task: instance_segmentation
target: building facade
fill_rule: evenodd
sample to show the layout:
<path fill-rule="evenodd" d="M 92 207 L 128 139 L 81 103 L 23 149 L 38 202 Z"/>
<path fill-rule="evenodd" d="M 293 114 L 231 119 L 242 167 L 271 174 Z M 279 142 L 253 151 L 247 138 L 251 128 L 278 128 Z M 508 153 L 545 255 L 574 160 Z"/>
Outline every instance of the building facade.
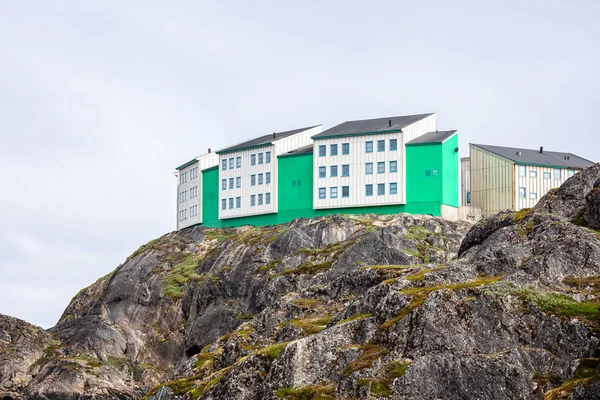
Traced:
<path fill-rule="evenodd" d="M 458 173 L 458 135 L 456 131 L 436 131 L 435 113 L 408 116 L 379 118 L 370 120 L 348 121 L 323 132 L 321 125 L 262 136 L 219 151 L 216 164 L 200 170 L 202 184 L 200 214 L 195 221 L 209 227 L 225 227 L 247 225 L 270 225 L 288 222 L 295 218 L 335 214 L 393 214 L 403 212 L 441 216 L 456 219 L 459 202 Z"/>
<path fill-rule="evenodd" d="M 532 207 L 549 191 L 560 186 L 569 178 L 579 171 L 591 165 L 592 162 L 570 153 L 566 153 L 546 151 L 542 148 L 536 150 L 495 146 L 475 144 L 470 144 L 470 157 L 461 160 L 461 169 L 463 177 L 462 191 L 461 196 L 463 204 L 481 209 L 483 216 L 488 216 L 507 209 L 516 211 Z"/>

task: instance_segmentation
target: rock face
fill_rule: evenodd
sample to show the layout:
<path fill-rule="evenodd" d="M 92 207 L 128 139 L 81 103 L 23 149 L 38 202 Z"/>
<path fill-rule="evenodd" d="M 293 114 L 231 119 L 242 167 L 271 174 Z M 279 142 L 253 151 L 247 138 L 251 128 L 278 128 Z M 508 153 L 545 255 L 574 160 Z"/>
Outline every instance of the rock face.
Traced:
<path fill-rule="evenodd" d="M 600 165 L 594 165 L 543 198 L 534 210 L 500 213 L 473 226 L 426 216 L 337 216 L 296 220 L 286 225 L 262 228 L 210 229 L 197 227 L 164 236 L 141 247 L 116 270 L 76 295 L 56 326 L 47 332 L 7 317 L 0 320 L 0 398 L 49 399 L 279 399 L 600 399 L 600 233 L 598 229 Z"/>

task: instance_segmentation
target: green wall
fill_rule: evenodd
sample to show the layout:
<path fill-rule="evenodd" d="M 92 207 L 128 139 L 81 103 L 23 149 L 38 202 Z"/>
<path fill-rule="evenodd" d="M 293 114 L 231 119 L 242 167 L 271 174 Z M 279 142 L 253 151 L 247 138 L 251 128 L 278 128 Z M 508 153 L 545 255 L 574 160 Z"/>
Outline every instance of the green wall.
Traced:
<path fill-rule="evenodd" d="M 440 206 L 442 199 L 442 148 L 441 144 L 423 144 L 421 145 L 412 145 L 406 147 L 406 198 L 407 204 L 422 202 L 436 202 Z"/>
<path fill-rule="evenodd" d="M 219 186 L 218 167 L 202 170 L 202 221 L 218 221 L 218 192 Z"/>
<path fill-rule="evenodd" d="M 450 206 L 459 207 L 459 159 L 458 152 L 453 151 L 458 147 L 458 134 L 456 134 L 442 144 L 443 181 L 442 203 Z"/>

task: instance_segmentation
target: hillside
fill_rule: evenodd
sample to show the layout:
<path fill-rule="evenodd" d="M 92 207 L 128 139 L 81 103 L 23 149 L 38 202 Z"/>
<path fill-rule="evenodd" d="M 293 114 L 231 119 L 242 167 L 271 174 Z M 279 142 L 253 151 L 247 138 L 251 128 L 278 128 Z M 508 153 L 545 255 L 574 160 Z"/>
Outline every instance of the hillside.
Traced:
<path fill-rule="evenodd" d="M 209 229 L 198 227 L 166 235 L 139 248 L 113 272 L 76 295 L 57 324 L 47 332 L 10 317 L 0 316 L 0 399 L 100 399 L 175 398 L 226 399 L 538 399 L 595 399 L 600 398 L 600 163 L 569 179 L 561 188 L 548 193 L 533 210 L 501 213 L 473 225 L 424 216 L 338 216 L 295 220 L 289 224 L 265 228 Z"/>

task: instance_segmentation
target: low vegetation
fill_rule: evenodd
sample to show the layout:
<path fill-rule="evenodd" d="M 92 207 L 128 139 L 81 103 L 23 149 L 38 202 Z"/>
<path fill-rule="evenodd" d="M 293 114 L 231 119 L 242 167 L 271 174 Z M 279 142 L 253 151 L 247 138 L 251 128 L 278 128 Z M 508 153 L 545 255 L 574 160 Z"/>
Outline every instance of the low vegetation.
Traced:
<path fill-rule="evenodd" d="M 404 376 L 406 373 L 407 368 L 410 363 L 406 361 L 397 361 L 389 364 L 384 368 L 383 376 L 376 379 L 374 378 L 360 379 L 357 386 L 363 386 L 370 385 L 370 394 L 375 397 L 387 397 L 392 395 L 391 385 L 396 378 Z"/>
<path fill-rule="evenodd" d="M 528 288 L 516 288 L 511 292 L 520 297 L 524 303 L 533 303 L 542 311 L 563 317 L 577 317 L 586 319 L 597 323 L 600 322 L 600 316 L 599 312 L 600 306 L 600 300 L 595 300 L 578 302 L 566 295 L 558 293 L 540 293 Z"/>
<path fill-rule="evenodd" d="M 600 358 L 590 358 L 586 359 L 580 359 L 579 364 L 572 377 L 560 386 L 545 393 L 544 400 L 564 400 L 569 399 L 577 387 L 589 385 L 600 380 L 600 373 L 597 372 L 600 364 Z"/>
<path fill-rule="evenodd" d="M 321 315 L 298 319 L 287 321 L 279 324 L 280 327 L 286 326 L 290 324 L 301 330 L 301 336 L 307 336 L 315 334 L 321 331 L 326 328 L 327 324 L 331 322 L 333 318 L 333 316 L 329 314 Z"/>
<path fill-rule="evenodd" d="M 314 385 L 310 386 L 307 386 L 295 388 L 283 388 L 275 391 L 275 395 L 280 399 L 289 400 L 335 400 L 336 396 L 335 387 L 332 385 Z"/>
<path fill-rule="evenodd" d="M 350 375 L 355 372 L 361 370 L 372 367 L 373 363 L 389 353 L 390 351 L 374 343 L 364 345 L 360 346 L 362 352 L 359 356 L 355 361 L 350 363 L 345 369 L 343 373 L 346 376 Z"/>
<path fill-rule="evenodd" d="M 170 297 L 175 300 L 182 299 L 184 292 L 183 288 L 188 281 L 198 282 L 211 282 L 216 283 L 220 280 L 212 273 L 198 274 L 198 265 L 202 258 L 194 254 L 188 254 L 183 261 L 170 270 L 168 275 L 163 278 L 165 286 L 163 294 Z"/>

